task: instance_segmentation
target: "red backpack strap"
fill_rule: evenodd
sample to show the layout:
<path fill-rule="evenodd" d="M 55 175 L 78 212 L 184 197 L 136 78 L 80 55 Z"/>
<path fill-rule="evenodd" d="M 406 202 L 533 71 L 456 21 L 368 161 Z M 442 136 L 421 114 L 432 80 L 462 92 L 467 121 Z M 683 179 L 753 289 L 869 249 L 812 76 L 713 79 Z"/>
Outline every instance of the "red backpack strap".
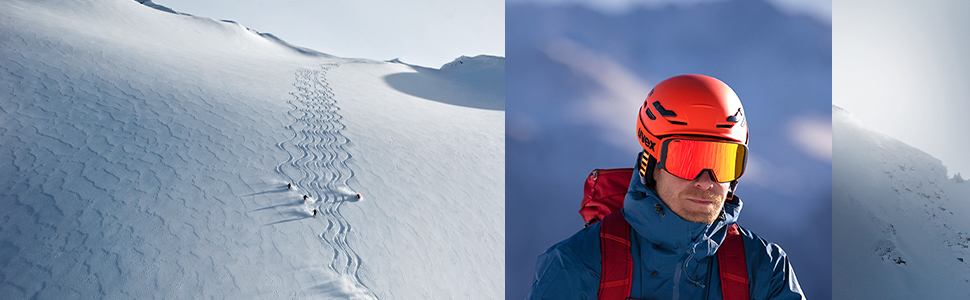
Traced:
<path fill-rule="evenodd" d="M 749 299 L 749 285 L 746 260 L 744 252 L 743 241 L 736 223 L 726 228 L 727 232 L 724 240 L 717 251 L 720 273 L 720 279 L 722 290 L 723 299 L 727 300 L 732 299 Z"/>
<path fill-rule="evenodd" d="M 630 226 L 619 209 L 603 218 L 600 229 L 601 261 L 601 281 L 598 293 L 598 299 L 627 299 L 630 295 L 632 282 L 633 266 L 630 238 Z"/>

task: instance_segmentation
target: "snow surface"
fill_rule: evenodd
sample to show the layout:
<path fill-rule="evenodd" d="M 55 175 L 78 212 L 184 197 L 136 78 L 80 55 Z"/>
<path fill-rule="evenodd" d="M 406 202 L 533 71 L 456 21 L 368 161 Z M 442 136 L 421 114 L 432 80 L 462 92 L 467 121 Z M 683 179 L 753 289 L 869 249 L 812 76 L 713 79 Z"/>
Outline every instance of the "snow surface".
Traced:
<path fill-rule="evenodd" d="M 0 294 L 12 299 L 225 298 L 447 299 L 458 298 L 499 298 L 504 292 L 504 90 L 493 77 L 504 74 L 504 58 L 479 56 L 440 70 L 415 68 L 406 64 L 336 57 L 291 45 L 234 23 L 164 12 L 129 0 L 33 1 L 0 1 L 0 175 Z"/>
<path fill-rule="evenodd" d="M 970 194 L 970 185 L 957 176 L 948 179 L 942 162 L 920 150 L 875 131 L 841 108 L 833 107 L 833 299 L 965 299 L 970 290 L 970 220 L 966 217 L 970 207 L 966 195 Z"/>

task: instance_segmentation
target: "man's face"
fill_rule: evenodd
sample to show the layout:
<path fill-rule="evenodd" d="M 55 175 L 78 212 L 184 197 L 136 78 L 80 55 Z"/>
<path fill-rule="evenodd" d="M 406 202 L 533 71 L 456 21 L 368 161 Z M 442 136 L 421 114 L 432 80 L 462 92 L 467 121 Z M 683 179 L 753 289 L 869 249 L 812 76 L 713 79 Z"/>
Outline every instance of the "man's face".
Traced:
<path fill-rule="evenodd" d="M 656 189 L 662 201 L 676 214 L 682 218 L 691 222 L 711 224 L 716 220 L 720 213 L 730 187 L 730 182 L 720 183 L 713 181 L 709 171 L 704 171 L 696 178 L 692 180 L 685 180 L 670 174 L 666 170 L 657 169 L 653 172 L 656 183 Z"/>

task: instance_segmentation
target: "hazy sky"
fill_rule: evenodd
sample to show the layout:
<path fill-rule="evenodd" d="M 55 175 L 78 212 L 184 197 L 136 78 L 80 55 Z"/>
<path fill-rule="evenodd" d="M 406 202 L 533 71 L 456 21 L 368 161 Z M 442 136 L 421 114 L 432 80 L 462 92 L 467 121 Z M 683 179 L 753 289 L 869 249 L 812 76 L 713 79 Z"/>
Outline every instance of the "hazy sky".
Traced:
<path fill-rule="evenodd" d="M 970 91 L 970 23 L 965 16 L 970 9 L 970 1 L 911 1 L 835 0 L 833 11 L 833 104 L 842 107 L 875 130 L 896 138 L 941 160 L 951 174 L 958 172 L 965 178 L 970 177 L 970 132 L 970 100 L 967 95 Z"/>
<path fill-rule="evenodd" d="M 319 0 L 155 0 L 153 2 L 184 13 L 217 19 L 232 20 L 259 32 L 271 33 L 292 44 L 342 57 L 365 58 L 384 60 L 398 58 L 407 63 L 436 68 L 461 56 L 475 56 L 481 54 L 505 56 L 504 25 L 504 0 L 453 1 L 449 0 L 410 0 L 406 1 L 376 0 L 343 1 Z"/>
<path fill-rule="evenodd" d="M 698 3 L 732 1 L 730 0 L 596 0 L 592 1 L 588 0 L 508 0 L 509 3 L 532 3 L 555 4 L 581 4 L 596 8 L 608 12 L 622 13 L 628 9 L 634 8 L 640 6 L 651 6 L 668 5 L 674 3 L 681 5 L 688 5 Z M 773 4 L 781 10 L 794 14 L 802 14 L 807 15 L 827 23 L 831 23 L 832 0 L 761 0 Z"/>

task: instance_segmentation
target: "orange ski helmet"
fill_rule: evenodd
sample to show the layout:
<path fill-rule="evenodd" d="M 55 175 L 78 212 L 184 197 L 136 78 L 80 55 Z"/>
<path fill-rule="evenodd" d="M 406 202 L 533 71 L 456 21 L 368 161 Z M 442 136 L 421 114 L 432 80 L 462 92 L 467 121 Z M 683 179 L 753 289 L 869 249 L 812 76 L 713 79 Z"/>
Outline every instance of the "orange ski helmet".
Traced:
<path fill-rule="evenodd" d="M 647 153 L 654 158 L 659 157 L 660 139 L 671 136 L 703 137 L 748 144 L 748 131 L 742 105 L 736 93 L 727 85 L 718 79 L 706 75 L 689 74 L 672 77 L 660 82 L 651 90 L 640 109 L 637 124 L 637 134 L 641 145 Z"/>

